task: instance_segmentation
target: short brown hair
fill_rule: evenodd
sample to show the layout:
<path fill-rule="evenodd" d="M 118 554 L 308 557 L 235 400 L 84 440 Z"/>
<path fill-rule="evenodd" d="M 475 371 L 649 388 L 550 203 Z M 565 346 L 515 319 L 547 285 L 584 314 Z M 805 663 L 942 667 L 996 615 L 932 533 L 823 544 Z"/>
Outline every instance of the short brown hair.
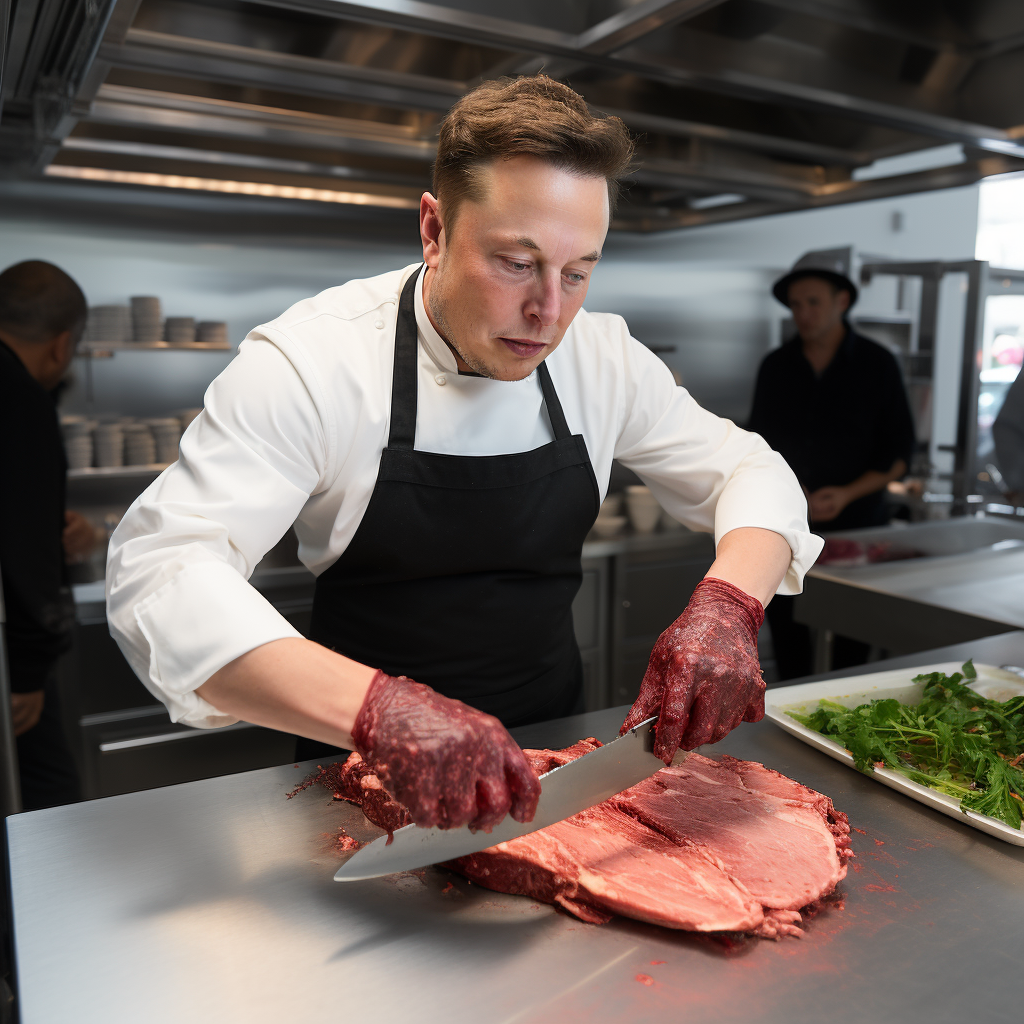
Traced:
<path fill-rule="evenodd" d="M 31 260 L 10 266 L 0 274 L 0 329 L 8 331 L 22 342 L 43 343 L 65 331 L 71 331 L 77 341 L 85 326 L 87 309 L 85 297 L 77 283 L 59 267 L 45 261 Z"/>
<path fill-rule="evenodd" d="M 584 176 L 606 177 L 609 193 L 609 209 L 613 211 L 618 195 L 618 180 L 628 169 L 633 156 L 633 144 L 624 123 L 618 117 L 595 117 L 582 97 L 569 87 L 545 75 L 487 81 L 460 99 L 449 111 L 440 125 L 439 141 L 433 175 L 433 185 L 448 232 L 461 201 L 483 199 L 483 188 L 476 170 L 481 164 L 495 159 L 526 155 L 538 157 L 561 169 Z"/>

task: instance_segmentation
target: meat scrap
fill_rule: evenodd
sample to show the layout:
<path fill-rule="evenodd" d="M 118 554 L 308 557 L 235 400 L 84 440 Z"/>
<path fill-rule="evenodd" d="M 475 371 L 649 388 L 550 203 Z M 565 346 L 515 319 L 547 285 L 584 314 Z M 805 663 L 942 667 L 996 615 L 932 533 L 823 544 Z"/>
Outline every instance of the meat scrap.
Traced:
<path fill-rule="evenodd" d="M 386 791 L 380 779 L 358 753 L 354 752 L 343 762 L 333 762 L 325 766 L 320 766 L 289 794 L 288 799 L 313 785 L 319 785 L 332 791 L 334 798 L 357 804 L 370 821 L 388 833 L 388 844 L 392 839 L 394 831 L 410 823 L 409 812 Z"/>
<path fill-rule="evenodd" d="M 768 938 L 801 935 L 801 909 L 817 906 L 845 876 L 851 852 L 847 815 L 835 810 L 829 798 L 759 764 L 726 757 L 717 762 L 691 752 L 681 764 L 669 767 L 609 800 L 547 828 L 448 863 L 447 867 L 492 890 L 525 896 L 559 906 L 583 921 L 603 924 L 616 914 L 671 928 L 708 932 L 744 932 Z M 389 798 L 355 754 L 331 776 L 317 781 L 334 788 L 335 796 L 360 805 L 370 820 L 390 831 L 408 822 L 402 807 Z M 526 750 L 531 766 L 539 775 L 596 749 L 600 742 L 590 737 L 562 750 Z"/>

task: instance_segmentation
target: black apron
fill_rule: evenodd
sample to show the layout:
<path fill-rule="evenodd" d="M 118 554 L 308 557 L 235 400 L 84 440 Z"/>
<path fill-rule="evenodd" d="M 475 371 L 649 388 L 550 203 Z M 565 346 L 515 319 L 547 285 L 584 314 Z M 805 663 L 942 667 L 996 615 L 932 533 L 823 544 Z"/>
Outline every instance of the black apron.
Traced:
<path fill-rule="evenodd" d="M 582 434 L 571 434 L 544 362 L 537 367 L 554 441 L 527 453 L 489 456 L 459 456 L 415 451 L 418 366 L 418 340 L 414 300 L 421 274 L 414 271 L 403 289 L 398 312 L 389 439 L 368 507 L 348 548 L 316 581 L 310 638 L 351 658 L 394 675 L 404 675 L 499 718 L 508 727 L 572 714 L 581 695 L 582 669 L 570 608 L 582 580 L 581 549 L 600 507 L 598 486 Z"/>

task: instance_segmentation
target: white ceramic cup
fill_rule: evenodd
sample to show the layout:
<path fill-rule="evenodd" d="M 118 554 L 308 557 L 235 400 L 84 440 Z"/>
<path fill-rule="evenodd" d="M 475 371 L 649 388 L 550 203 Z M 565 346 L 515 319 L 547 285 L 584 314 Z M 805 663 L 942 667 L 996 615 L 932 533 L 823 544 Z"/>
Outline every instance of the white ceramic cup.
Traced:
<path fill-rule="evenodd" d="M 626 488 L 626 505 L 630 521 L 635 531 L 639 533 L 649 533 L 655 529 L 662 514 L 661 507 L 647 486 L 635 485 Z"/>

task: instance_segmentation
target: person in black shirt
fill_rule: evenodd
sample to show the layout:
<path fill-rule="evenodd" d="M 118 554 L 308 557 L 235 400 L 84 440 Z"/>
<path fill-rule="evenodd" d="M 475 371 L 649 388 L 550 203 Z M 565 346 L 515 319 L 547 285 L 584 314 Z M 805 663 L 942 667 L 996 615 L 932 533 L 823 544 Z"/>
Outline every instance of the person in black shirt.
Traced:
<path fill-rule="evenodd" d="M 65 551 L 85 551 L 92 539 L 92 529 L 82 517 L 65 511 L 66 462 L 53 392 L 68 369 L 88 311 L 83 293 L 70 277 L 50 263 L 30 261 L 10 267 L 0 275 L 0 571 L 6 610 L 14 727 L 17 739 L 23 808 L 34 809 L 79 800 L 79 777 L 62 726 L 53 674 L 56 662 L 71 646 L 74 611 L 65 562 Z"/>
<path fill-rule="evenodd" d="M 774 285 L 773 295 L 791 309 L 798 335 L 765 357 L 759 371 L 748 429 L 757 432 L 788 461 L 807 493 L 811 528 L 819 532 L 883 525 L 887 520 L 885 490 L 889 482 L 900 479 L 907 472 L 914 447 L 913 421 L 898 363 L 885 347 L 854 332 L 846 317 L 857 296 L 856 286 L 844 275 L 831 270 L 800 265 Z M 793 598 L 778 598 L 770 603 L 768 616 L 781 680 L 810 673 L 812 669 L 809 630 L 793 622 Z M 833 652 L 834 668 L 864 662 L 867 646 L 838 637 Z"/>

